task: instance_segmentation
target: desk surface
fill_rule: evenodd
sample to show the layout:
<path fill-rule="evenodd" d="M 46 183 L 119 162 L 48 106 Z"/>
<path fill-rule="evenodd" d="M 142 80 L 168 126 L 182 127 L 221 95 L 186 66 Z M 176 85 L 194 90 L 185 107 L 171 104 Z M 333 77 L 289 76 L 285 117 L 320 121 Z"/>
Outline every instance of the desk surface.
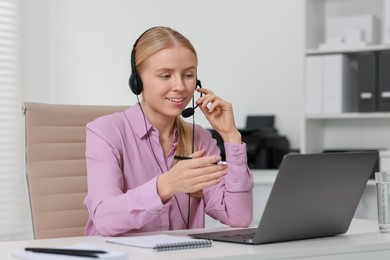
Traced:
<path fill-rule="evenodd" d="M 150 249 L 144 249 L 114 244 L 105 242 L 103 237 L 79 237 L 35 240 L 0 242 L 0 260 L 15 259 L 11 256 L 11 252 L 21 250 L 25 247 L 59 247 L 73 245 L 82 242 L 86 242 L 108 251 L 128 251 L 128 259 L 167 259 L 171 260 L 180 259 L 237 259 L 241 258 L 248 259 L 341 259 L 390 259 L 390 234 L 383 234 L 379 233 L 376 221 L 354 219 L 347 234 L 329 237 L 287 242 L 252 246 L 231 243 L 213 242 L 212 247 L 208 248 L 191 249 L 162 252 L 156 252 Z M 165 233 L 176 235 L 185 235 L 189 232 L 186 230 L 182 231 L 170 231 Z M 227 228 L 214 228 L 211 230 L 219 230 Z M 200 232 L 205 230 L 195 230 Z"/>

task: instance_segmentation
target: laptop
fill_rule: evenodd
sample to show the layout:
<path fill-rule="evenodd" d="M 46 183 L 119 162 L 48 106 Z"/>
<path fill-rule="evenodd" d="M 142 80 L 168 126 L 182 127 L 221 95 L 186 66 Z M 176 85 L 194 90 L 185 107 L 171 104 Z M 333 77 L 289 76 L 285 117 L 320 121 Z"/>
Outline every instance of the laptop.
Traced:
<path fill-rule="evenodd" d="M 368 180 L 378 159 L 378 152 L 347 152 L 343 153 L 301 154 L 288 154 L 283 159 L 277 176 L 257 228 L 234 229 L 228 231 L 188 234 L 193 237 L 212 240 L 250 244 L 261 244 L 304 239 L 331 236 L 345 233 L 349 227 Z"/>

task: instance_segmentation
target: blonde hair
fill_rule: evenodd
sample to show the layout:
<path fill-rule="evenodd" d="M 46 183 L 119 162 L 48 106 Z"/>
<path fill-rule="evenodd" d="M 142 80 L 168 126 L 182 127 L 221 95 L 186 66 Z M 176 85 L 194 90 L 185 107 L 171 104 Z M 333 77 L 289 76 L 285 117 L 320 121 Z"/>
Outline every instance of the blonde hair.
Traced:
<path fill-rule="evenodd" d="M 135 49 L 135 65 L 138 72 L 142 70 L 143 62 L 149 57 L 159 51 L 168 48 L 178 46 L 184 47 L 190 50 L 195 56 L 197 58 L 196 50 L 188 39 L 178 32 L 168 27 L 153 27 L 142 34 L 138 40 Z M 175 122 L 178 132 L 178 142 L 176 151 L 176 155 L 187 156 L 192 153 L 192 128 L 181 118 L 177 116 Z M 194 144 L 193 150 L 196 151 L 197 149 L 196 145 Z"/>

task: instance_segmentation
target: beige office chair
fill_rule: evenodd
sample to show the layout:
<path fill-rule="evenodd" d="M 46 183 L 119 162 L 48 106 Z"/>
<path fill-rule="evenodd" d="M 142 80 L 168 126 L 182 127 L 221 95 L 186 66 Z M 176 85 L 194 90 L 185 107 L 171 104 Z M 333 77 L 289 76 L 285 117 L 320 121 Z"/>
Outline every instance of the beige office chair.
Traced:
<path fill-rule="evenodd" d="M 99 106 L 77 105 L 62 105 L 31 103 L 25 103 L 23 107 L 25 115 L 26 127 L 26 168 L 33 224 L 34 239 L 75 236 L 83 236 L 84 228 L 89 215 L 82 205 L 87 192 L 87 187 L 85 153 L 85 124 L 100 116 L 128 108 L 123 106 Z"/>

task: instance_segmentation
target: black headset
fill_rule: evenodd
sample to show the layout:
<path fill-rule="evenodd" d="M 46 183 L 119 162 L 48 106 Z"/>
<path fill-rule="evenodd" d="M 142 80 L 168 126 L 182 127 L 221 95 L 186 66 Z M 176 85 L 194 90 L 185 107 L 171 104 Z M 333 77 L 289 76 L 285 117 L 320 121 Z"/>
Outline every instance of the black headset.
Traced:
<path fill-rule="evenodd" d="M 146 31 L 135 41 L 131 54 L 131 74 L 129 78 L 129 85 L 131 90 L 134 94 L 138 96 L 139 95 L 142 93 L 143 87 L 142 81 L 136 69 L 135 60 L 135 49 L 137 44 L 139 40 L 146 32 L 150 30 L 150 29 Z"/>
<path fill-rule="evenodd" d="M 143 84 L 141 78 L 138 73 L 136 68 L 135 57 L 135 50 L 138 43 L 141 38 L 149 31 L 156 28 L 161 28 L 159 27 L 152 27 L 147 30 L 139 36 L 139 37 L 135 42 L 133 46 L 133 48 L 131 52 L 131 57 L 130 61 L 131 65 L 131 74 L 129 78 L 129 82 L 128 83 L 131 90 L 137 96 L 141 94 L 143 90 Z M 198 105 L 192 107 L 190 107 L 184 110 L 182 114 L 183 117 L 189 117 L 193 115 Z M 200 88 L 202 88 L 201 81 L 197 79 L 195 89 L 199 87 Z M 202 96 L 202 93 L 199 95 Z"/>

